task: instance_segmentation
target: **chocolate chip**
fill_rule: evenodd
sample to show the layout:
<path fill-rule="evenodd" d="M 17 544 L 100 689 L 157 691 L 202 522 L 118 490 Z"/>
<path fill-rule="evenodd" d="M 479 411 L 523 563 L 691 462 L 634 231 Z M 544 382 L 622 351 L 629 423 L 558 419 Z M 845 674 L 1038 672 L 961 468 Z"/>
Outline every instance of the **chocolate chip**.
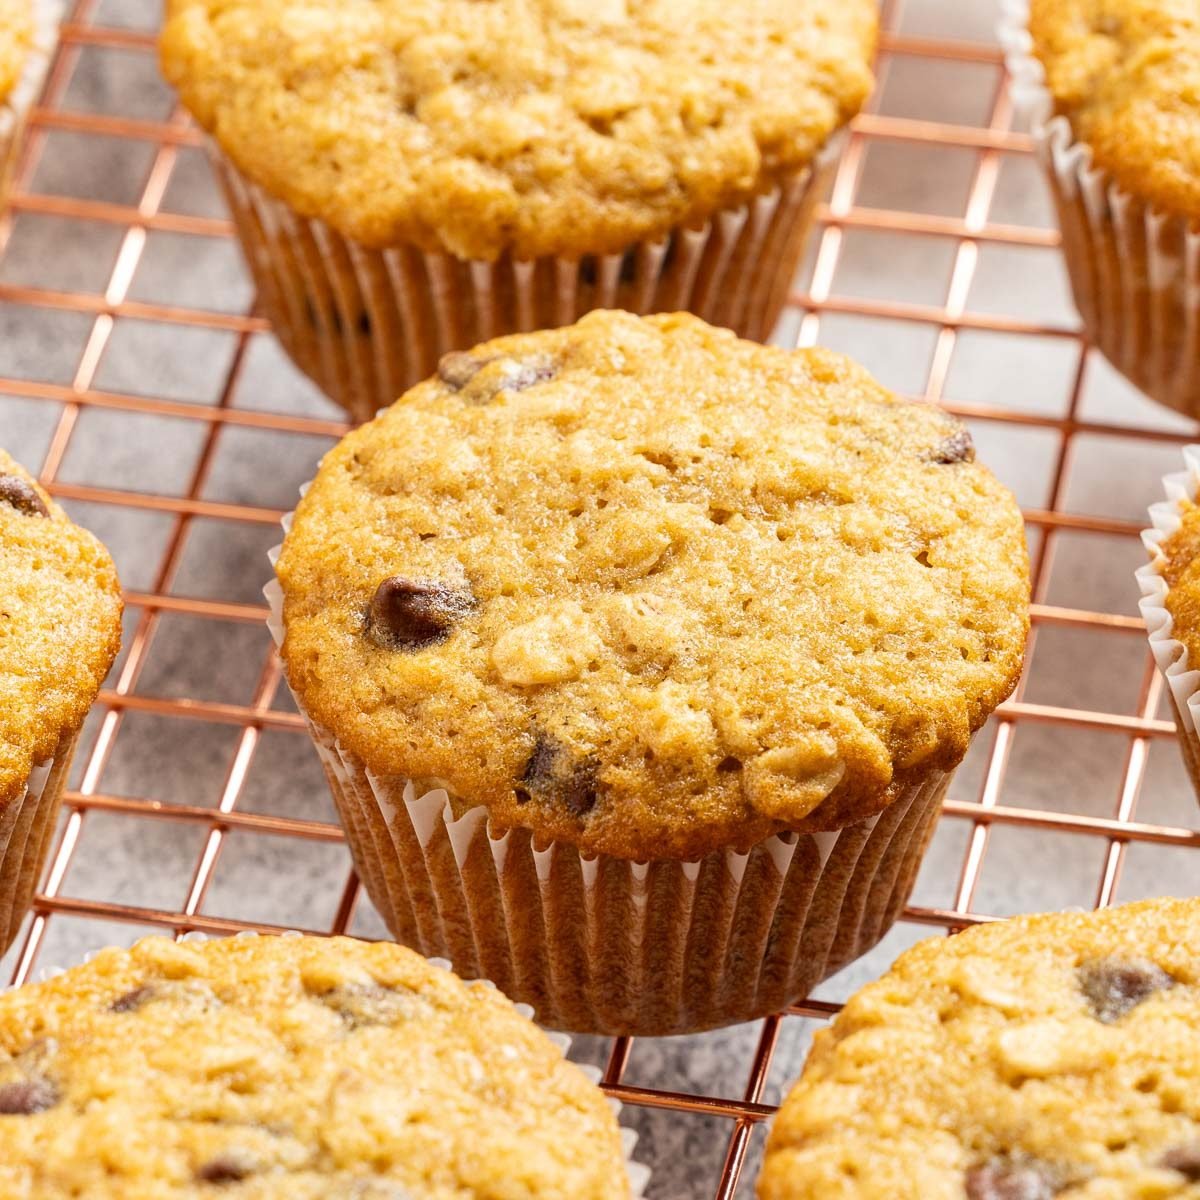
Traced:
<path fill-rule="evenodd" d="M 482 359 L 465 352 L 452 352 L 442 356 L 439 362 L 437 374 L 439 379 L 455 390 L 461 390 L 474 376 L 490 359 Z"/>
<path fill-rule="evenodd" d="M 580 758 L 559 741 L 545 735 L 538 735 L 533 751 L 523 771 L 517 793 L 518 800 L 527 799 L 531 796 L 564 806 L 572 815 L 579 817 L 586 814 L 595 806 L 598 796 L 598 763 L 591 757 Z"/>
<path fill-rule="evenodd" d="M 0 475 L 0 503 L 8 505 L 23 515 L 47 518 L 50 514 L 47 506 L 33 485 L 23 478 L 15 475 Z"/>
<path fill-rule="evenodd" d="M 58 1103 L 59 1097 L 58 1090 L 52 1082 L 44 1078 L 38 1077 L 0 1085 L 0 1115 L 33 1115 L 48 1110 Z"/>
<path fill-rule="evenodd" d="M 389 650 L 418 650 L 443 641 L 449 636 L 454 626 L 475 608 L 475 599 L 468 589 L 456 589 L 434 581 L 407 579 L 393 575 L 380 583 L 369 606 L 366 622 L 366 634 L 376 645 Z"/>
<path fill-rule="evenodd" d="M 429 1002 L 411 990 L 386 987 L 378 984 L 351 984 L 320 994 L 317 999 L 342 1017 L 352 1030 L 366 1026 L 395 1025 L 431 1009 Z"/>
<path fill-rule="evenodd" d="M 154 989 L 146 984 L 134 989 L 115 999 L 109 1006 L 109 1012 L 120 1014 L 132 1012 L 140 1008 L 154 996 Z"/>
<path fill-rule="evenodd" d="M 477 400 L 484 401 L 505 390 L 520 391 L 552 378 L 556 372 L 553 362 L 544 356 L 533 356 L 525 360 L 506 359 L 503 367 L 484 395 L 476 396 Z M 443 356 L 439 363 L 438 377 L 456 392 L 465 388 L 483 367 L 498 360 L 501 356 L 494 355 L 479 357 L 468 352 L 453 352 Z"/>
<path fill-rule="evenodd" d="M 1079 985 L 1095 1016 L 1104 1023 L 1115 1022 L 1155 993 L 1171 988 L 1176 980 L 1152 962 L 1140 959 L 1101 958 L 1082 964 L 1078 971 Z"/>
<path fill-rule="evenodd" d="M 241 1182 L 253 1173 L 253 1166 L 246 1157 L 233 1153 L 227 1153 L 216 1156 L 195 1169 L 195 1178 L 201 1182 L 219 1184 Z"/>
<path fill-rule="evenodd" d="M 975 447 L 970 433 L 965 426 L 959 426 L 954 432 L 943 440 L 932 452 L 932 461 L 943 466 L 975 461 Z"/>
<path fill-rule="evenodd" d="M 1052 1200 L 1059 1190 L 1046 1171 L 1038 1165 L 1000 1161 L 976 1167 L 969 1171 L 966 1178 L 966 1193 L 969 1200 Z"/>
<path fill-rule="evenodd" d="M 1200 1182 L 1200 1140 L 1174 1148 L 1163 1155 L 1160 1162 L 1163 1167 L 1177 1172 L 1192 1182 Z"/>

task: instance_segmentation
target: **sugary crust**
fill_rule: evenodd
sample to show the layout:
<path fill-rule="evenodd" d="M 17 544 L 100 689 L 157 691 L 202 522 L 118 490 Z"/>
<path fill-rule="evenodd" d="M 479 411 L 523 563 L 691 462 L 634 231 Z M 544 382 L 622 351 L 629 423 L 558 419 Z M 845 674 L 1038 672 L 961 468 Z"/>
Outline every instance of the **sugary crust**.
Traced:
<path fill-rule="evenodd" d="M 113 949 L 47 982 L 0 995 L 0 1117 L 0 1194 L 39 1200 L 86 1196 L 93 1200 L 432 1200 L 627 1200 L 630 1193 L 617 1122 L 604 1095 L 493 987 L 463 982 L 403 947 L 344 939 L 263 937 L 196 944 L 149 938 L 127 951 Z M 12 1112 L 14 1097 L 29 1099 L 31 1087 L 40 1112 Z"/>
<path fill-rule="evenodd" d="M 321 218 L 352 239 L 373 247 L 411 245 L 473 259 L 610 253 L 737 205 L 808 165 L 832 133 L 858 111 L 871 88 L 870 60 L 878 25 L 874 0 L 183 0 L 170 0 L 162 41 L 163 69 L 193 113 L 246 175 L 305 216 Z"/>
<path fill-rule="evenodd" d="M 895 399 L 846 358 L 823 351 L 788 352 L 740 341 L 685 314 L 652 318 L 595 312 L 570 329 L 501 339 L 445 362 L 441 378 L 422 384 L 327 455 L 287 538 L 277 567 L 284 593 L 284 660 L 303 707 L 377 774 L 448 786 L 458 809 L 487 804 L 497 828 L 520 825 L 593 851 L 629 858 L 691 858 L 790 829 L 835 829 L 883 810 L 899 789 L 958 764 L 971 734 L 1016 684 L 1028 627 L 1027 557 L 1020 515 L 1010 494 L 973 460 L 964 429 L 940 410 Z M 373 636 L 377 589 L 390 576 L 445 589 L 445 628 L 414 648 Z"/>
<path fill-rule="evenodd" d="M 1037 57 L 1045 67 L 1048 85 L 1058 111 L 1068 118 L 1076 138 L 1091 147 L 1096 164 L 1111 174 L 1126 191 L 1157 208 L 1189 218 L 1200 218 L 1200 12 L 1193 0 L 1032 0 L 1029 27 Z"/>
<path fill-rule="evenodd" d="M 110 555 L 93 535 L 73 524 L 19 465 L 0 449 L 0 481 L 13 476 L 35 490 L 50 515 L 29 515 L 0 499 L 0 808 L 21 796 L 32 768 L 52 756 L 60 740 L 79 729 L 120 647 L 122 604 L 118 580 Z"/>
<path fill-rule="evenodd" d="M 1196 1200 L 1200 1195 L 1200 899 L 1153 900 L 1097 913 L 1040 915 L 975 928 L 955 937 L 927 940 L 901 957 L 887 975 L 856 994 L 829 1030 L 818 1033 L 805 1071 L 775 1120 L 758 1189 L 760 1200 L 997 1200 L 1012 1198 L 1075 1200 Z M 1114 999 L 1097 986 L 1107 971 L 1125 992 Z"/>
<path fill-rule="evenodd" d="M 31 0 L 0 0 L 0 106 L 9 97 L 23 74 L 33 44 L 34 30 L 34 18 Z"/>

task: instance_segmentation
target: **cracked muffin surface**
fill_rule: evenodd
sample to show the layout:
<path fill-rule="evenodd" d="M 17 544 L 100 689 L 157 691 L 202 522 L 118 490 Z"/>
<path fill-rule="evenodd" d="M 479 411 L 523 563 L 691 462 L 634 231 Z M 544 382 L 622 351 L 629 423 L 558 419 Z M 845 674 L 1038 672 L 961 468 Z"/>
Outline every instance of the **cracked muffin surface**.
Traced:
<path fill-rule="evenodd" d="M 1127 191 L 1166 211 L 1189 217 L 1200 216 L 1200 10 L 1194 0 L 1031 0 L 1029 26 L 1034 53 L 1043 65 L 1057 112 L 1067 117 L 1076 138 L 1090 146 L 1096 164 L 1111 173 Z"/>
<path fill-rule="evenodd" d="M 21 797 L 32 768 L 54 755 L 61 737 L 79 728 L 120 646 L 122 603 L 114 565 L 105 547 L 90 533 L 75 525 L 18 464 L 0 449 L 0 809 Z"/>
<path fill-rule="evenodd" d="M 606 1097 L 490 984 L 468 984 L 396 944 L 289 936 L 190 943 L 150 937 L 128 950 L 106 950 L 83 967 L 0 996 L 0 1193 L 13 1200 L 86 1196 L 102 1200 L 524 1200 L 628 1200 L 630 1193 L 618 1125 Z"/>
<path fill-rule="evenodd" d="M 170 0 L 162 42 L 162 68 L 189 108 L 247 176 L 305 216 L 321 218 L 354 240 L 375 247 L 404 244 L 476 259 L 615 252 L 744 202 L 808 165 L 832 133 L 858 111 L 872 86 L 870 64 L 878 17 L 873 0 L 306 0 Z"/>
<path fill-rule="evenodd" d="M 0 106 L 8 99 L 20 80 L 33 45 L 34 33 L 34 20 L 31 0 L 0 0 Z"/>
<path fill-rule="evenodd" d="M 1027 561 L 1021 518 L 1012 497 L 974 458 L 966 429 L 937 408 L 897 400 L 843 356 L 819 350 L 791 352 L 743 342 L 692 317 L 594 313 L 570 329 L 508 337 L 444 359 L 439 373 L 329 452 L 299 506 L 276 567 L 283 592 L 284 664 L 301 705 L 374 773 L 447 788 L 456 811 L 486 804 L 495 827 L 525 826 L 588 851 L 633 858 L 693 858 L 718 848 L 749 845 L 778 830 L 832 830 L 882 811 L 899 790 L 958 764 L 974 731 L 1016 683 L 1029 619 Z"/>
<path fill-rule="evenodd" d="M 1161 1200 L 1200 1199 L 1200 899 L 1164 899 L 1094 913 L 1037 915 L 976 927 L 954 937 L 928 940 L 902 956 L 887 975 L 854 995 L 830 1028 L 817 1033 L 805 1071 L 775 1119 L 758 1188 L 760 1200 Z"/>

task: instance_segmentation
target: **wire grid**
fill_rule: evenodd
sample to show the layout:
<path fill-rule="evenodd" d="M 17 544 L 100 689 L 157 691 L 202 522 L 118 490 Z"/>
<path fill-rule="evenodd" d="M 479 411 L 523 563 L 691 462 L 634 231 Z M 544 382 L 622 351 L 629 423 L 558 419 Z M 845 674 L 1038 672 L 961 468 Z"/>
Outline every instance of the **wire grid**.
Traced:
<path fill-rule="evenodd" d="M 105 285 L 93 290 L 56 290 L 36 284 L 0 283 L 0 307 L 10 304 L 71 314 L 86 322 L 86 337 L 68 382 L 0 375 L 0 395 L 53 405 L 58 414 L 39 473 L 57 499 L 161 516 L 170 523 L 150 587 L 125 594 L 133 620 L 123 656 L 97 703 L 94 735 L 80 760 L 43 888 L 12 961 L 12 981 L 30 978 L 53 922 L 67 918 L 217 934 L 283 927 L 202 912 L 226 843 L 235 834 L 338 844 L 342 836 L 334 822 L 248 811 L 238 805 L 262 739 L 271 730 L 306 738 L 301 718 L 280 699 L 281 670 L 264 631 L 256 644 L 262 659 L 248 704 L 138 691 L 163 621 L 171 615 L 250 627 L 264 624 L 263 604 L 179 595 L 175 589 L 189 535 L 201 520 L 276 527 L 283 513 L 274 507 L 214 500 L 204 495 L 222 439 L 236 428 L 331 439 L 345 432 L 340 421 L 249 406 L 240 392 L 251 342 L 268 328 L 251 308 L 242 314 L 135 299 L 132 286 L 152 234 L 229 239 L 232 228 L 224 218 L 175 212 L 163 204 L 183 152 L 200 144 L 198 133 L 179 109 L 163 121 L 73 106 L 66 101 L 81 55 L 91 48 L 152 57 L 153 33 L 104 22 L 100 0 L 78 0 L 72 6 L 25 151 L 10 214 L 0 215 L 0 256 L 17 245 L 15 215 L 36 213 L 115 234 L 117 247 Z M 1032 152 L 1029 136 L 1013 130 L 1013 113 L 999 50 L 992 45 L 934 40 L 897 33 L 897 5 L 885 2 L 880 73 L 898 62 L 970 64 L 995 74 L 994 93 L 987 119 L 980 124 L 946 123 L 868 112 L 856 121 L 820 224 L 807 290 L 792 296 L 792 327 L 799 344 L 814 344 L 827 314 L 845 314 L 927 327 L 936 335 L 921 399 L 940 403 L 977 424 L 1046 431 L 1055 438 L 1049 504 L 1024 512 L 1032 533 L 1034 593 L 1032 658 L 1047 630 L 1055 626 L 1141 641 L 1142 623 L 1130 612 L 1096 611 L 1047 603 L 1051 565 L 1064 532 L 1133 539 L 1138 521 L 1067 511 L 1068 474 L 1081 436 L 1120 437 L 1141 444 L 1181 444 L 1187 434 L 1152 421 L 1134 426 L 1087 419 L 1080 412 L 1089 349 L 1072 325 L 976 311 L 967 304 L 983 250 L 990 246 L 1051 249 L 1059 240 L 1052 230 L 989 220 L 1003 161 Z M 1092 904 L 1110 904 L 1130 845 L 1200 850 L 1197 829 L 1136 819 L 1151 744 L 1173 736 L 1173 722 L 1159 718 L 1162 684 L 1146 653 L 1132 712 L 1029 702 L 1023 685 L 992 721 L 973 797 L 956 787 L 943 822 L 966 829 L 951 903 L 909 906 L 906 923 L 950 931 L 994 917 L 975 903 L 992 831 L 1012 826 L 1072 836 L 1074 846 L 1100 851 Z M 635 1043 L 620 1037 L 603 1045 L 604 1087 L 628 1105 L 723 1120 L 725 1156 L 702 1190 L 723 1200 L 750 1192 L 747 1158 L 753 1134 L 775 1111 L 766 1098 L 768 1076 L 784 1024 L 797 1017 L 823 1021 L 837 1011 L 838 1003 L 813 999 L 762 1023 L 748 1060 L 720 1068 L 744 1081 L 738 1095 L 702 1094 L 630 1082 L 627 1071 Z M 198 828 L 204 836 L 176 909 L 73 896 L 67 885 L 88 820 L 98 812 Z M 175 723 L 205 722 L 237 731 L 214 805 L 188 804 L 104 792 L 103 777 L 128 717 L 141 712 Z M 203 439 L 193 470 L 173 489 L 100 486 L 63 479 L 62 468 L 80 420 L 90 410 L 199 423 Z M 99 387 L 100 368 L 123 320 L 222 331 L 235 339 L 217 402 L 206 405 Z M 946 390 L 952 359 L 963 335 L 973 332 L 1066 340 L 1074 357 L 1069 402 L 1059 415 L 955 400 Z M 1050 726 L 1066 743 L 1086 731 L 1103 731 L 1124 743 L 1122 766 L 1113 781 L 1111 816 L 1006 802 L 1005 784 L 1016 732 L 1035 725 Z M 837 294 L 833 285 L 846 240 L 855 230 L 897 232 L 953 248 L 943 302 L 929 304 Z M 865 153 L 880 142 L 904 149 L 945 146 L 974 156 L 965 208 L 961 217 L 867 207 L 855 201 Z M 150 147 L 152 154 L 136 203 L 127 204 L 35 191 L 29 186 L 46 139 L 56 130 Z M 313 933 L 351 930 L 359 902 L 359 881 L 348 872 L 329 926 Z"/>

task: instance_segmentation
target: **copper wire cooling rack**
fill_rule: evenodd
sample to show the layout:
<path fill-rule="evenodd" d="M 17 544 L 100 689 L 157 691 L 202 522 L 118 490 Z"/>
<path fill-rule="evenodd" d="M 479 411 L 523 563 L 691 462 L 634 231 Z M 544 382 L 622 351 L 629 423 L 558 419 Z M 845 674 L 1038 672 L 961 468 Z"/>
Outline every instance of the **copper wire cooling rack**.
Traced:
<path fill-rule="evenodd" d="M 150 931 L 220 933 L 304 926 L 324 932 L 382 932 L 352 874 L 299 718 L 286 699 L 256 593 L 267 573 L 261 558 L 298 483 L 345 426 L 277 354 L 251 296 L 201 159 L 199 134 L 153 77 L 156 2 L 78 0 L 70 10 L 22 162 L 11 212 L 0 216 L 0 443 L 23 455 L 52 493 L 112 543 L 129 586 L 126 646 L 89 722 L 51 862 L 32 917 L 6 963 L 13 982 L 90 948 Z M 885 3 L 877 100 L 855 124 L 785 329 L 798 343 L 831 342 L 856 354 L 897 390 L 943 404 L 970 421 L 984 456 L 1008 464 L 1028 519 L 1036 594 L 1030 665 L 1021 689 L 981 734 L 956 782 L 914 902 L 885 948 L 805 1004 L 746 1029 L 661 1044 L 583 1038 L 576 1052 L 604 1066 L 604 1084 L 644 1133 L 642 1155 L 654 1169 L 652 1196 L 749 1196 L 764 1127 L 815 1023 L 828 1019 L 851 988 L 914 938 L 1037 906 L 1100 905 L 1161 890 L 1196 890 L 1200 834 L 1134 604 L 1140 516 L 1191 429 L 1123 386 L 1081 339 L 1064 292 L 1051 219 L 1022 216 L 1039 187 L 1030 138 L 1016 127 L 999 48 L 972 26 L 973 40 L 941 40 L 982 2 Z M 209 659 L 235 663 L 236 684 L 213 682 Z M 897 364 L 921 361 L 920 379 L 895 379 Z M 273 902 L 284 892 L 304 898 L 304 911 Z"/>

